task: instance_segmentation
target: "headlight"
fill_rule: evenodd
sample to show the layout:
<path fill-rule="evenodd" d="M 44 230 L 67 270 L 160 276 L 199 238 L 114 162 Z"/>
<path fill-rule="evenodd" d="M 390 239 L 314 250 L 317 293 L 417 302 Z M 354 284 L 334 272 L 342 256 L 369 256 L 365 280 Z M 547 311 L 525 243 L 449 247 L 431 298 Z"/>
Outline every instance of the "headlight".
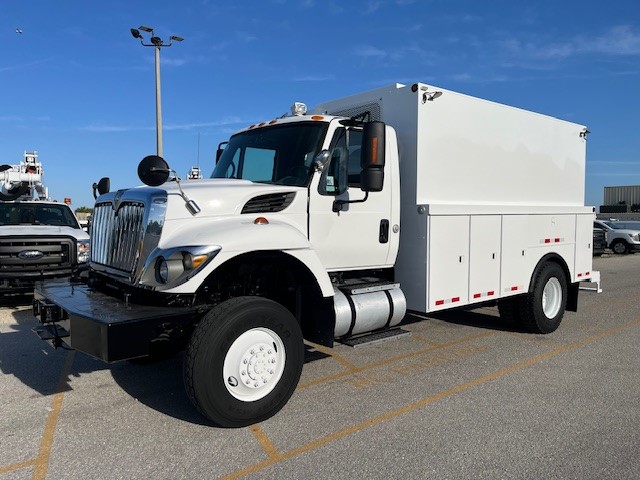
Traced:
<path fill-rule="evenodd" d="M 167 283 L 169 276 L 169 269 L 168 264 L 165 258 L 161 257 L 157 259 L 156 266 L 156 277 L 159 282 L 164 284 Z"/>
<path fill-rule="evenodd" d="M 148 285 L 161 285 L 167 287 L 173 287 L 181 284 L 185 282 L 194 275 L 221 251 L 219 246 L 186 246 L 168 249 L 156 249 L 150 256 L 146 263 L 142 276 L 141 283 Z"/>
<path fill-rule="evenodd" d="M 640 233 L 636 234 L 629 234 L 629 236 L 632 240 L 636 242 L 640 242 Z"/>
<path fill-rule="evenodd" d="M 85 263 L 89 261 L 90 255 L 90 240 L 79 240 L 77 243 L 77 263 Z"/>

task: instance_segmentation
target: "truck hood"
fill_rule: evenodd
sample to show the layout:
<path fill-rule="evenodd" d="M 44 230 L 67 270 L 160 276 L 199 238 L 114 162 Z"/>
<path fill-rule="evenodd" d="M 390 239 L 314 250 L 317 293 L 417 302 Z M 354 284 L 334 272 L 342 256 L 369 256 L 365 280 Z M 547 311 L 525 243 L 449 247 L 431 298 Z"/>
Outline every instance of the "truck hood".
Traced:
<path fill-rule="evenodd" d="M 238 215 L 242 213 L 276 213 L 285 209 L 289 209 L 306 211 L 306 187 L 254 183 L 246 180 L 222 179 L 201 179 L 190 181 L 182 181 L 180 185 L 186 197 L 196 202 L 201 210 L 199 217 Z M 170 182 L 159 187 L 167 192 L 168 200 L 167 219 L 189 218 L 192 216 L 185 206 L 185 201 L 180 194 L 180 190 L 175 182 Z"/>
<path fill-rule="evenodd" d="M 0 236 L 28 236 L 32 237 L 47 236 L 63 236 L 72 237 L 78 240 L 88 240 L 89 236 L 84 230 L 63 226 L 39 225 L 10 225 L 6 226 L 0 226 Z"/>

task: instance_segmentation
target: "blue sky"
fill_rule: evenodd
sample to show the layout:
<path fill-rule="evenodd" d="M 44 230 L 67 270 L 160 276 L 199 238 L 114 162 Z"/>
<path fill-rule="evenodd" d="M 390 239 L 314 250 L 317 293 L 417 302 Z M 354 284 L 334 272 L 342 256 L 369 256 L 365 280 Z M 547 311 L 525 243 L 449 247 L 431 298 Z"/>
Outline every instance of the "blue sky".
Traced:
<path fill-rule="evenodd" d="M 0 163 L 19 163 L 25 150 L 37 150 L 45 168 L 45 180 L 53 198 L 72 197 L 74 207 L 92 206 L 91 184 L 103 176 L 111 176 L 112 190 L 140 184 L 135 170 L 140 159 L 155 152 L 154 52 L 132 38 L 129 29 L 149 24 L 165 42 L 173 34 L 186 39 L 161 51 L 164 157 L 182 177 L 197 162 L 209 174 L 217 145 L 239 128 L 284 114 L 295 100 L 311 104 L 398 82 L 409 84 L 419 81 L 587 125 L 590 131 L 587 152 L 586 204 L 601 205 L 604 185 L 640 185 L 640 5 L 637 0 L 579 1 L 542 0 L 538 1 L 335 0 L 189 1 L 0 0 Z"/>

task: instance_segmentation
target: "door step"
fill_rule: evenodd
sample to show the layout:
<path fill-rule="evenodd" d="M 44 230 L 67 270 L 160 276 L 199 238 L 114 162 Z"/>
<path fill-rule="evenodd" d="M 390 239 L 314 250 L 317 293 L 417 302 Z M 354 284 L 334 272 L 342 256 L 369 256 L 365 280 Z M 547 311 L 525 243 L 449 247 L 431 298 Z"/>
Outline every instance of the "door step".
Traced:
<path fill-rule="evenodd" d="M 343 344 L 354 348 L 369 345 L 376 344 L 411 336 L 411 332 L 400 328 L 394 328 L 383 331 L 369 333 L 344 339 L 335 340 Z"/>

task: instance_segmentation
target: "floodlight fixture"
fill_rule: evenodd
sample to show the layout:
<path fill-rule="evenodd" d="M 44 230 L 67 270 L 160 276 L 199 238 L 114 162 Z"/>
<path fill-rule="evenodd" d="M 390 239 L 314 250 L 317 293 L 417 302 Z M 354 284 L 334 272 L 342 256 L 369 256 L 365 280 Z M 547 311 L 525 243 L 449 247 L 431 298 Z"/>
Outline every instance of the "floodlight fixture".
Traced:
<path fill-rule="evenodd" d="M 130 30 L 133 37 L 140 40 L 140 43 L 144 46 L 155 47 L 155 82 L 156 104 L 156 127 L 157 155 L 161 157 L 163 155 L 162 142 L 162 127 L 161 98 L 160 75 L 160 51 L 161 47 L 166 47 L 171 46 L 173 41 L 182 42 L 184 38 L 174 35 L 170 36 L 169 43 L 165 44 L 161 38 L 154 35 L 154 28 L 142 24 L 139 29 L 131 28 Z M 145 43 L 144 38 L 139 30 L 152 34 L 149 40 L 150 43 Z"/>

